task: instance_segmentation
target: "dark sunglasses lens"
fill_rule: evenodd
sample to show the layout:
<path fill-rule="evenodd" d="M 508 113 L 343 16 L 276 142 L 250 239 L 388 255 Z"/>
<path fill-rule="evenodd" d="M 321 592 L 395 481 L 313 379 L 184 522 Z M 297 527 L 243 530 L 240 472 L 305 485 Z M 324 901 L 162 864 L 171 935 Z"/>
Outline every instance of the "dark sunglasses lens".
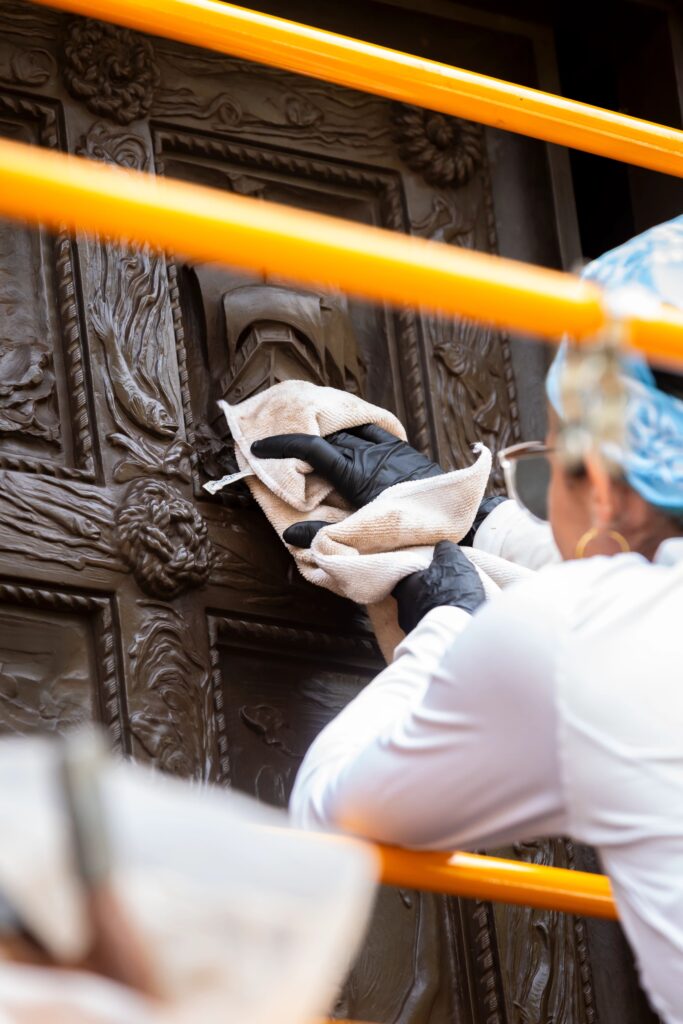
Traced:
<path fill-rule="evenodd" d="M 546 455 L 534 455 L 520 458 L 516 461 L 515 482 L 517 493 L 522 504 L 536 517 L 543 520 L 548 520 L 548 494 L 551 472 L 550 462 Z"/>

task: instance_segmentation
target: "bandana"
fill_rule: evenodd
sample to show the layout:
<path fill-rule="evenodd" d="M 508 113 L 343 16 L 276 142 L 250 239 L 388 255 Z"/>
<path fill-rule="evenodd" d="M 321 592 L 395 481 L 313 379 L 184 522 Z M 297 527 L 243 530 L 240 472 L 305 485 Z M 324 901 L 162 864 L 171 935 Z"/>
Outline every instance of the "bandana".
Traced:
<path fill-rule="evenodd" d="M 683 401 L 659 390 L 647 362 L 637 354 L 626 354 L 621 369 L 626 395 L 626 423 L 623 442 L 618 446 L 611 443 L 603 445 L 604 454 L 621 467 L 627 481 L 647 502 L 673 515 L 683 514 Z M 581 276 L 602 286 L 607 293 L 608 304 L 615 314 L 622 315 L 662 301 L 683 310 L 683 215 L 649 230 L 598 258 L 584 269 Z M 550 369 L 546 383 L 547 394 L 557 413 L 562 417 L 561 382 L 567 356 L 567 343 L 563 342 Z"/>

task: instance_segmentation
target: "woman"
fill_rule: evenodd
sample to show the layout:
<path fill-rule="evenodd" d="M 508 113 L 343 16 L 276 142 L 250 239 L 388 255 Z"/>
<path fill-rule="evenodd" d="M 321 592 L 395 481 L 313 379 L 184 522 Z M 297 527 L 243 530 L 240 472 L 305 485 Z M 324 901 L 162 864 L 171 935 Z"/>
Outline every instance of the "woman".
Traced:
<path fill-rule="evenodd" d="M 622 923 L 636 953 L 643 983 L 656 1009 L 671 1024 L 683 1023 L 683 673 L 679 633 L 683 596 L 683 381 L 670 375 L 657 378 L 636 357 L 625 363 L 621 378 L 628 394 L 627 437 L 623 445 L 588 451 L 571 472 L 557 450 L 564 424 L 558 382 L 566 356 L 562 349 L 548 378 L 554 420 L 545 447 L 510 453 L 507 471 L 515 496 L 541 514 L 547 489 L 549 518 L 556 545 L 510 501 L 484 516 L 473 543 L 527 564 L 563 559 L 486 604 L 477 573 L 456 545 L 438 544 L 431 567 L 402 581 L 395 590 L 402 625 L 408 634 L 394 660 L 315 740 L 300 769 L 291 802 L 292 817 L 303 826 L 341 829 L 380 841 L 424 848 L 498 846 L 533 838 L 568 835 L 598 848 L 612 883 Z M 257 455 L 303 455 L 351 500 L 361 505 L 393 482 L 440 471 L 395 439 L 335 438 L 331 441 L 271 438 L 254 447 Z M 643 235 L 592 264 L 586 275 L 607 286 L 628 284 L 680 303 L 683 295 L 683 217 Z M 289 542 L 306 542 L 306 528 L 296 526 Z M 542 473 L 549 466 L 549 490 Z"/>

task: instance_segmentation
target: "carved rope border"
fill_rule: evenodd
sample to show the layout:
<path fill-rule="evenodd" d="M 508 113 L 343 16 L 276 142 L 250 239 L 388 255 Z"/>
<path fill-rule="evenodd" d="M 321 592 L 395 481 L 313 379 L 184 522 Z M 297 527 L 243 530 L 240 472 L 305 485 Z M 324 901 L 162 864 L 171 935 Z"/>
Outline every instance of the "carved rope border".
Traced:
<path fill-rule="evenodd" d="M 520 441 L 522 436 L 517 395 L 517 387 L 512 363 L 511 344 L 509 334 L 503 331 L 497 331 L 504 370 L 504 377 L 510 412 L 512 436 L 515 442 Z M 486 132 L 482 127 L 482 158 L 481 169 L 487 229 L 487 239 L 489 251 L 498 255 L 499 251 L 490 163 L 488 152 Z"/>

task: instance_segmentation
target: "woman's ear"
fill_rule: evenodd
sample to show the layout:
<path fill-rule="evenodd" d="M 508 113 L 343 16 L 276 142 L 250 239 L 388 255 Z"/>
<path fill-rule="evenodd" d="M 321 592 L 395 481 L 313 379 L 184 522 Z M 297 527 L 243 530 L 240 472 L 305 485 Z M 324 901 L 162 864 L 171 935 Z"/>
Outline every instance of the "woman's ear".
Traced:
<path fill-rule="evenodd" d="M 586 457 L 586 467 L 590 489 L 591 512 L 594 522 L 594 526 L 600 529 L 608 529 L 613 526 L 616 512 L 616 498 L 612 479 L 603 462 L 599 456 L 591 454 Z"/>

